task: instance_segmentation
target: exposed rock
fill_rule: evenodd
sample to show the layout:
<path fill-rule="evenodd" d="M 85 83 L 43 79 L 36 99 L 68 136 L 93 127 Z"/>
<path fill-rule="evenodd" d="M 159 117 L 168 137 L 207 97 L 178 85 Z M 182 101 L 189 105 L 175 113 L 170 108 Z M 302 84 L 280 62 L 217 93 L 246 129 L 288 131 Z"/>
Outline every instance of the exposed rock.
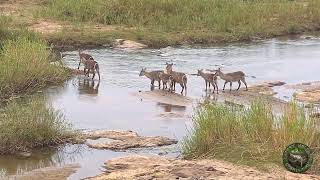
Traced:
<path fill-rule="evenodd" d="M 134 49 L 140 49 L 147 48 L 147 45 L 133 41 L 129 40 L 120 39 L 116 39 L 113 43 L 113 47 L 116 48 Z"/>
<path fill-rule="evenodd" d="M 320 81 L 315 81 L 313 82 L 306 82 L 297 84 L 293 84 L 285 85 L 285 87 L 289 89 L 304 90 L 313 90 L 320 89 Z"/>
<path fill-rule="evenodd" d="M 193 161 L 172 159 L 158 156 L 145 156 L 133 155 L 131 156 L 123 157 L 110 160 L 105 163 L 106 172 L 102 174 L 94 177 L 86 178 L 89 180 L 97 180 L 120 179 L 139 179 L 143 180 L 152 179 L 178 179 L 182 178 L 191 179 L 284 179 L 320 179 L 319 176 L 314 176 L 303 174 L 296 174 L 283 170 L 275 170 L 271 173 L 261 172 L 253 168 L 245 166 L 238 166 L 227 162 L 215 160 L 191 160 Z"/>
<path fill-rule="evenodd" d="M 298 100 L 303 102 L 314 103 L 319 103 L 320 101 L 320 89 L 318 90 L 308 90 L 300 92 L 296 92 L 294 95 L 294 97 Z"/>
<path fill-rule="evenodd" d="M 96 143 L 92 142 L 88 142 L 86 143 L 89 147 L 94 148 L 100 149 L 121 150 L 125 150 L 131 148 L 139 148 L 150 147 L 163 146 L 167 145 L 176 144 L 177 142 L 176 140 L 165 137 L 158 136 L 150 137 L 140 136 L 136 133 L 131 131 L 118 131 L 101 130 L 97 131 L 92 131 L 84 134 L 79 138 L 82 139 L 89 139 L 96 140 L 98 139 L 103 141 L 101 142 Z"/>
<path fill-rule="evenodd" d="M 281 86 L 287 83 L 280 81 L 267 81 L 262 84 L 269 87 L 280 86 Z"/>
<path fill-rule="evenodd" d="M 50 167 L 38 169 L 25 173 L 21 175 L 18 175 L 10 177 L 9 179 L 22 180 L 45 180 L 43 179 L 50 180 L 65 180 L 71 175 L 76 172 L 79 167 L 80 169 L 80 166 L 76 164 L 72 165 L 68 165 L 63 167 Z"/>
<path fill-rule="evenodd" d="M 27 158 L 31 157 L 32 153 L 30 152 L 20 152 L 16 154 L 21 157 Z"/>

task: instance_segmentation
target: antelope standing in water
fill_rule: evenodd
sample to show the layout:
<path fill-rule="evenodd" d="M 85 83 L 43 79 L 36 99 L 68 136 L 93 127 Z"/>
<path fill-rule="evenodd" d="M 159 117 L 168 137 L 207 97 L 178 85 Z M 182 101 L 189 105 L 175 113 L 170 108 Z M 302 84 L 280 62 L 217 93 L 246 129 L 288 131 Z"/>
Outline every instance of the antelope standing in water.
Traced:
<path fill-rule="evenodd" d="M 212 85 L 214 89 L 213 88 L 213 93 L 214 93 L 216 89 L 217 91 L 217 95 L 218 93 L 217 77 L 217 73 L 214 74 L 210 73 L 204 73 L 202 69 L 200 71 L 199 69 L 197 75 L 202 77 L 205 81 L 206 86 L 206 90 L 207 92 L 207 87 L 209 83 L 209 90 L 210 88 L 210 84 Z"/>
<path fill-rule="evenodd" d="M 162 73 L 164 72 L 160 70 L 152 71 L 148 72 L 146 68 L 142 68 L 142 70 L 140 72 L 139 76 L 142 77 L 140 76 L 145 76 L 151 80 L 151 86 L 154 86 L 154 81 L 158 81 L 159 89 L 160 89 L 161 84 L 160 86 L 161 80 L 159 76 L 161 72 Z"/>
<path fill-rule="evenodd" d="M 170 63 L 166 63 L 166 69 L 167 73 L 171 75 L 173 80 L 172 84 L 173 90 L 174 92 L 175 90 L 175 84 L 178 83 L 179 83 L 182 89 L 181 94 L 182 94 L 185 89 L 186 92 L 187 88 L 187 77 L 185 73 L 173 71 L 172 69 L 173 63 L 169 64 Z"/>
<path fill-rule="evenodd" d="M 159 77 L 162 82 L 163 86 L 163 90 L 168 88 L 168 91 L 172 91 L 171 90 L 173 79 L 173 77 L 169 74 L 162 72 L 160 72 Z M 169 89 L 167 85 L 169 84 Z"/>
<path fill-rule="evenodd" d="M 94 80 L 95 74 L 96 71 L 99 77 L 99 81 L 100 79 L 99 65 L 98 64 L 91 55 L 83 53 L 82 52 L 79 48 L 78 53 L 79 51 L 79 59 L 80 57 L 78 68 L 79 69 L 82 62 L 84 65 L 84 75 L 89 77 L 90 70 L 93 74 L 92 80 L 93 78 Z M 87 69 L 87 73 L 86 71 Z"/>
<path fill-rule="evenodd" d="M 232 82 L 238 82 L 239 85 L 238 86 L 237 90 L 239 90 L 241 85 L 241 81 L 245 84 L 246 88 L 246 92 L 248 90 L 246 81 L 245 80 L 245 75 L 242 71 L 238 71 L 230 73 L 226 73 L 226 74 L 221 71 L 221 68 L 218 68 L 218 70 L 216 70 L 217 75 L 222 79 L 225 80 L 224 86 L 223 89 L 224 92 L 225 86 L 229 81 L 230 85 L 230 92 L 232 88 Z"/>

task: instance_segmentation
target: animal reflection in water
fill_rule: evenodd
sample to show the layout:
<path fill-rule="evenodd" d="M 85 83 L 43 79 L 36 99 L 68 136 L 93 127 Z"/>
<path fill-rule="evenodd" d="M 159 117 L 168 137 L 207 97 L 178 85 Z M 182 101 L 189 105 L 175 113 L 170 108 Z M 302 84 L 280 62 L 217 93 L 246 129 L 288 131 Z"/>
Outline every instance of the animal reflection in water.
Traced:
<path fill-rule="evenodd" d="M 94 80 L 85 78 L 83 79 L 79 79 L 78 84 L 79 94 L 87 94 L 96 95 L 98 94 L 99 84 L 100 86 L 100 81 L 96 82 Z"/>
<path fill-rule="evenodd" d="M 171 111 L 183 112 L 187 109 L 186 108 L 185 106 L 179 106 L 170 104 L 162 103 L 159 102 L 156 104 L 164 109 L 164 112 L 173 112 Z"/>

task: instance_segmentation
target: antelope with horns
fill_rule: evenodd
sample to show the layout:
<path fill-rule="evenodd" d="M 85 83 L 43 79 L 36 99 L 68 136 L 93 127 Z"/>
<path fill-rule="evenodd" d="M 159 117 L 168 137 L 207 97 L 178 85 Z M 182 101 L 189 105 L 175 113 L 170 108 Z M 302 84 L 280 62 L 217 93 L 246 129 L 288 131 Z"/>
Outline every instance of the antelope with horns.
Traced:
<path fill-rule="evenodd" d="M 218 68 L 218 70 L 216 70 L 216 74 L 222 79 L 225 80 L 224 86 L 223 89 L 224 92 L 225 86 L 229 81 L 230 85 L 230 92 L 232 88 L 232 82 L 238 82 L 239 86 L 238 86 L 237 90 L 239 90 L 241 85 L 241 81 L 245 84 L 246 88 L 246 90 L 248 90 L 246 81 L 245 80 L 245 75 L 242 71 L 238 71 L 230 73 L 226 73 L 226 74 L 221 71 L 221 68 Z"/>
<path fill-rule="evenodd" d="M 166 68 L 167 74 L 170 74 L 171 75 L 173 80 L 172 85 L 173 88 L 171 88 L 174 92 L 175 90 L 175 84 L 178 83 L 179 83 L 182 89 L 181 94 L 182 94 L 185 89 L 186 92 L 187 88 L 187 77 L 185 73 L 173 71 L 172 69 L 173 63 L 169 64 L 170 63 L 166 63 Z"/>
<path fill-rule="evenodd" d="M 210 88 L 210 84 L 212 85 L 214 89 L 213 88 L 213 93 L 214 93 L 216 89 L 217 91 L 217 95 L 218 93 L 217 77 L 217 73 L 214 74 L 210 73 L 205 73 L 204 74 L 203 69 L 200 70 L 199 69 L 197 75 L 202 77 L 205 81 L 206 87 L 206 91 L 207 89 L 208 83 L 209 85 L 209 90 Z"/>
<path fill-rule="evenodd" d="M 148 72 L 146 68 L 142 68 L 142 69 L 139 75 L 141 78 L 141 76 L 145 76 L 151 80 L 151 86 L 154 86 L 154 81 L 158 81 L 159 88 L 160 90 L 160 86 L 161 80 L 159 76 L 163 71 L 159 70 L 153 71 Z"/>

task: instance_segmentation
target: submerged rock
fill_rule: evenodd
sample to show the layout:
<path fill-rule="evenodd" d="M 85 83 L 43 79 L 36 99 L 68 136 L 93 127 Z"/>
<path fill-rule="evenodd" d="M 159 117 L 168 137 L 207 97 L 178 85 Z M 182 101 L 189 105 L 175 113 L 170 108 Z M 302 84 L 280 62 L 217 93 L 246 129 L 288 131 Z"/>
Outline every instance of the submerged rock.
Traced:
<path fill-rule="evenodd" d="M 271 173 L 261 172 L 253 168 L 245 166 L 238 166 L 227 162 L 215 160 L 194 160 L 190 161 L 186 160 L 171 159 L 158 156 L 147 156 L 133 155 L 131 156 L 123 157 L 110 160 L 105 163 L 105 171 L 104 173 L 94 177 L 86 178 L 89 180 L 97 180 L 120 179 L 178 179 L 182 178 L 191 179 L 259 179 L 283 179 L 281 178 L 290 179 L 319 179 L 319 177 L 310 175 L 300 174 L 296 174 L 282 170 L 275 170 Z"/>
<path fill-rule="evenodd" d="M 132 49 L 140 49 L 147 48 L 147 45 L 133 41 L 129 40 L 120 39 L 116 39 L 113 43 L 113 47 L 116 48 Z"/>
<path fill-rule="evenodd" d="M 92 148 L 100 149 L 121 150 L 125 150 L 131 148 L 139 148 L 152 147 L 176 144 L 177 142 L 176 140 L 165 137 L 158 136 L 150 137 L 141 136 L 136 133 L 137 132 L 127 131 L 122 131 L 104 130 L 100 130 L 98 131 L 94 131 L 88 132 L 82 135 L 80 139 L 102 140 L 96 143 L 94 142 L 86 142 L 87 145 Z"/>
<path fill-rule="evenodd" d="M 51 167 L 36 169 L 32 171 L 24 173 L 25 174 L 12 176 L 8 179 L 23 180 L 45 180 L 43 179 L 50 180 L 64 180 L 68 179 L 69 176 L 76 172 L 79 167 L 80 169 L 80 165 L 76 164 L 72 164 L 74 165 L 67 165 L 63 167 Z"/>

